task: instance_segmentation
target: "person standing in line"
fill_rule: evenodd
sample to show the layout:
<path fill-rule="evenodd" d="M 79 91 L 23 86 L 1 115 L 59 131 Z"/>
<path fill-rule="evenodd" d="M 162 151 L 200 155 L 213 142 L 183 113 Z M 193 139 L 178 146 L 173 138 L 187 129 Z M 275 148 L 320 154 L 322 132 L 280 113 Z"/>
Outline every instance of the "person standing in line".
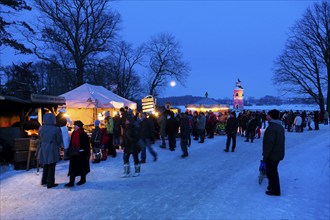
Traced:
<path fill-rule="evenodd" d="M 238 120 L 237 120 L 235 111 L 231 111 L 233 112 L 230 112 L 230 116 L 227 121 L 225 129 L 225 131 L 227 135 L 226 147 L 224 150 L 225 152 L 229 152 L 229 149 L 231 141 L 232 139 L 232 152 L 234 152 L 236 147 L 236 139 L 238 127 Z"/>
<path fill-rule="evenodd" d="M 118 149 L 119 149 L 119 147 L 121 143 L 120 144 L 121 132 L 121 120 L 119 112 L 117 111 L 115 116 L 113 118 L 114 127 L 113 130 L 113 143 L 115 148 Z"/>
<path fill-rule="evenodd" d="M 140 166 L 138 155 L 139 154 L 141 149 L 139 145 L 138 145 L 140 138 L 139 132 L 137 127 L 135 123 L 134 116 L 131 114 L 127 114 L 125 126 L 125 131 L 122 133 L 124 134 L 123 138 L 124 156 L 123 154 L 124 168 L 124 176 L 122 177 L 128 177 L 130 174 L 130 166 L 129 161 L 130 155 L 132 155 L 134 160 L 135 170 L 135 174 L 132 176 L 139 176 L 140 174 L 141 164 Z"/>
<path fill-rule="evenodd" d="M 159 133 L 160 131 L 160 137 L 162 141 L 162 144 L 159 146 L 162 148 L 166 148 L 166 144 L 165 140 L 166 136 L 166 123 L 168 114 L 168 110 L 165 110 L 158 119 L 158 122 L 160 130 Z"/>
<path fill-rule="evenodd" d="M 209 125 L 209 129 L 208 138 L 214 138 L 215 127 L 217 122 L 216 116 L 210 109 L 209 113 L 209 117 L 207 121 L 207 122 Z"/>
<path fill-rule="evenodd" d="M 314 123 L 314 130 L 319 130 L 319 111 L 314 111 L 314 117 L 313 115 Z"/>
<path fill-rule="evenodd" d="M 64 152 L 63 158 L 64 160 L 68 160 L 69 159 L 66 154 L 68 147 L 69 147 L 70 139 L 69 130 L 68 132 L 67 124 L 70 123 L 72 124 L 72 121 L 65 115 L 66 111 L 65 109 L 60 109 L 58 114 L 57 114 L 55 118 L 56 118 L 56 124 L 61 130 L 63 142 L 63 154 Z"/>
<path fill-rule="evenodd" d="M 95 120 L 94 123 L 95 128 L 93 132 L 92 133 L 90 141 L 92 147 L 93 157 L 92 163 L 98 163 L 101 161 L 102 157 L 102 131 L 100 127 L 99 128 L 100 122 L 99 120 Z"/>
<path fill-rule="evenodd" d="M 105 112 L 105 117 L 104 121 L 106 128 L 106 134 L 108 137 L 108 141 L 107 145 L 108 151 L 108 155 L 112 155 L 113 158 L 115 158 L 117 154 L 113 143 L 114 131 L 114 123 L 113 119 L 110 115 L 110 112 L 108 111 Z"/>
<path fill-rule="evenodd" d="M 325 110 L 323 118 L 324 118 L 324 125 L 328 125 L 329 121 L 329 112 L 328 114 L 327 110 Z"/>
<path fill-rule="evenodd" d="M 191 111 L 187 111 L 189 112 L 186 112 L 186 115 L 188 119 L 189 123 L 189 130 L 188 143 L 188 147 L 191 146 L 191 135 L 193 131 L 193 122 L 194 124 L 193 120 L 193 116 Z"/>
<path fill-rule="evenodd" d="M 199 134 L 200 141 L 197 143 L 204 143 L 205 138 L 205 134 L 206 118 L 204 112 L 200 112 L 200 114 L 197 120 L 197 127 Z"/>
<path fill-rule="evenodd" d="M 267 119 L 269 122 L 269 126 L 266 128 L 263 139 L 263 153 L 262 151 L 263 159 L 264 163 L 265 161 L 266 166 L 268 181 L 269 181 L 267 189 L 266 194 L 272 196 L 280 196 L 281 194 L 280 183 L 278 171 L 278 166 L 280 161 L 284 159 L 285 151 L 285 130 L 282 125 L 280 118 L 280 112 L 274 108 L 273 110 L 269 111 L 267 115 Z"/>
<path fill-rule="evenodd" d="M 172 151 L 174 151 L 176 147 L 176 137 L 178 133 L 179 123 L 177 119 L 174 115 L 174 112 L 170 111 L 169 115 L 170 117 L 166 122 L 166 132 L 168 136 L 169 145 L 169 149 Z"/>
<path fill-rule="evenodd" d="M 140 124 L 140 136 L 142 144 L 141 159 L 140 163 L 145 163 L 146 161 L 146 148 L 148 148 L 148 150 L 150 153 L 154 158 L 153 162 L 154 161 L 157 161 L 157 154 L 154 150 L 151 145 L 151 140 L 153 136 L 154 138 L 154 124 L 151 118 L 148 118 L 146 113 L 145 112 L 140 115 L 141 119 Z"/>
<path fill-rule="evenodd" d="M 179 124 L 180 126 L 180 144 L 182 152 L 181 158 L 185 158 L 188 157 L 188 145 L 190 134 L 190 127 L 189 122 L 188 113 L 181 113 L 180 117 L 181 116 Z"/>
<path fill-rule="evenodd" d="M 40 143 L 37 150 L 37 157 L 39 161 L 43 166 L 43 172 L 42 176 L 41 185 L 47 185 L 47 188 L 52 188 L 58 186 L 55 182 L 55 170 L 56 164 L 60 159 L 60 150 L 63 144 L 62 134 L 60 128 L 56 126 L 56 120 L 54 115 L 50 113 L 46 113 L 43 118 L 43 124 L 40 128 L 38 133 L 39 135 L 39 139 Z"/>
<path fill-rule="evenodd" d="M 255 118 L 255 113 L 251 113 L 250 119 L 249 120 L 247 124 L 247 129 L 246 138 L 245 142 L 249 142 L 249 139 L 251 139 L 250 143 L 251 142 L 252 144 L 255 136 L 255 133 L 257 125 Z"/>
<path fill-rule="evenodd" d="M 76 175 L 77 176 L 81 176 L 80 180 L 77 184 L 77 185 L 81 185 L 86 183 L 86 176 L 90 171 L 90 165 L 89 161 L 90 157 L 90 143 L 89 138 L 86 132 L 84 131 L 82 122 L 78 120 L 74 122 L 74 131 L 73 131 L 71 136 L 70 147 L 77 148 L 79 148 L 79 155 L 71 156 L 70 155 L 69 166 L 69 170 L 68 175 L 70 178 L 69 183 L 68 183 L 63 186 L 69 187 L 73 187 L 74 185 Z"/>

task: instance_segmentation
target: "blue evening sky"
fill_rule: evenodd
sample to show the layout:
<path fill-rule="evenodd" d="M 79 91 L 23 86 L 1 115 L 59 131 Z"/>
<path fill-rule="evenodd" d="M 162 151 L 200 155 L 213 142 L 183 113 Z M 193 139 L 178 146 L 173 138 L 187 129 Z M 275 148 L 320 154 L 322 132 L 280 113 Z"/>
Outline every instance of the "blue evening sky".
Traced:
<path fill-rule="evenodd" d="M 210 98 L 232 98 L 236 80 L 240 79 L 245 90 L 245 97 L 253 96 L 257 98 L 267 95 L 279 96 L 281 94 L 273 84 L 271 79 L 273 75 L 273 61 L 280 54 L 284 47 L 289 29 L 315 1 L 120 1 L 114 3 L 114 8 L 122 15 L 121 33 L 125 40 L 136 46 L 150 39 L 150 37 L 161 32 L 172 33 L 181 44 L 184 58 L 190 65 L 191 71 L 185 87 L 178 85 L 174 87 L 167 86 L 160 97 L 189 95 L 203 96 L 207 90 Z"/>
<path fill-rule="evenodd" d="M 122 20 L 120 34 L 124 39 L 136 47 L 146 42 L 154 35 L 164 32 L 173 34 L 182 47 L 184 60 L 188 62 L 191 68 L 190 74 L 186 81 L 186 88 L 178 84 L 174 87 L 168 86 L 161 92 L 160 97 L 189 95 L 204 96 L 206 90 L 211 98 L 232 98 L 235 84 L 238 78 L 242 81 L 242 85 L 245 90 L 245 99 L 252 96 L 259 98 L 268 95 L 278 96 L 282 95 L 273 84 L 271 79 L 273 75 L 273 63 L 276 57 L 279 56 L 285 45 L 289 31 L 296 21 L 301 18 L 308 7 L 317 1 L 208 1 L 162 1 L 158 0 L 152 1 L 131 1 L 115 1 L 110 3 L 113 9 L 119 11 Z M 1 49 L 0 54 L 0 63 L 5 66 L 17 61 L 26 61 L 27 56 L 22 56 L 10 54 L 8 49 Z"/>

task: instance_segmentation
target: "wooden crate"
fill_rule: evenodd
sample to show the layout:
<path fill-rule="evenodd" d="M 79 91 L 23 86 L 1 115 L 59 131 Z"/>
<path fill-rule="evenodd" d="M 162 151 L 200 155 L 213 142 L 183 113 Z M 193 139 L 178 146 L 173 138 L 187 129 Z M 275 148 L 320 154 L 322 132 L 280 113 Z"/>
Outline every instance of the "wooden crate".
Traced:
<path fill-rule="evenodd" d="M 14 151 L 28 151 L 29 149 L 30 142 L 30 138 L 15 138 L 14 141 Z"/>
<path fill-rule="evenodd" d="M 25 170 L 27 167 L 27 163 L 26 161 L 24 162 L 14 162 L 14 169 L 17 170 Z M 29 168 L 32 169 L 30 168 L 34 168 L 38 167 L 35 165 L 37 164 L 36 160 L 32 160 L 31 159 Z"/>

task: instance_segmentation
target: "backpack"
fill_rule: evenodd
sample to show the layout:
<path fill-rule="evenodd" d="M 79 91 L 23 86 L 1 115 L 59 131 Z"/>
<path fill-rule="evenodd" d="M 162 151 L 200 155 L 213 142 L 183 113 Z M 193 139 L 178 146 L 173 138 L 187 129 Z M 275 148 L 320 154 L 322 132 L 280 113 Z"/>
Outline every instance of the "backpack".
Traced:
<path fill-rule="evenodd" d="M 100 147 L 102 138 L 102 134 L 101 129 L 97 129 L 93 132 L 92 137 L 92 141 L 93 147 Z"/>

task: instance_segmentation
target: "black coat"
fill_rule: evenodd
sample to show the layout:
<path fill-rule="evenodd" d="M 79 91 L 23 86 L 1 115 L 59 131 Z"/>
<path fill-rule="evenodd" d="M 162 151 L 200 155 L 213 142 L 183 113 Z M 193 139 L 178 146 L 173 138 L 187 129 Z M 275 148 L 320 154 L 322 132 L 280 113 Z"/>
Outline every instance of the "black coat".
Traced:
<path fill-rule="evenodd" d="M 167 120 L 166 123 L 166 133 L 170 135 L 176 135 L 178 132 L 179 123 L 177 119 L 174 117 L 169 117 L 171 118 Z"/>
<path fill-rule="evenodd" d="M 80 142 L 79 140 L 80 146 L 80 150 L 84 150 L 80 152 L 78 156 L 71 156 L 70 159 L 69 169 L 68 176 L 72 175 L 76 176 L 87 175 L 90 171 L 90 161 L 89 163 L 90 155 L 90 145 L 89 138 L 85 131 L 83 131 L 80 135 Z M 72 140 L 71 138 L 70 145 L 71 146 L 72 144 Z"/>
<path fill-rule="evenodd" d="M 265 131 L 263 139 L 263 159 L 264 161 L 271 160 L 278 161 L 283 160 L 285 153 L 285 131 L 282 125 L 280 120 L 273 120 L 269 122 L 269 125 Z"/>
<path fill-rule="evenodd" d="M 141 149 L 138 144 L 140 137 L 138 127 L 133 123 L 131 123 L 127 125 L 126 124 L 124 132 L 123 141 L 124 152 L 127 153 L 139 153 Z"/>
<path fill-rule="evenodd" d="M 153 138 L 154 136 L 155 130 L 154 123 L 151 118 L 147 118 L 143 119 L 140 123 L 140 138 L 144 139 L 149 138 Z"/>
<path fill-rule="evenodd" d="M 228 118 L 226 125 L 225 130 L 227 134 L 233 133 L 237 133 L 238 125 L 238 119 L 234 117 L 229 117 L 231 118 Z"/>
<path fill-rule="evenodd" d="M 188 139 L 190 135 L 190 130 L 189 119 L 185 116 L 180 119 L 180 138 L 183 139 Z"/>

